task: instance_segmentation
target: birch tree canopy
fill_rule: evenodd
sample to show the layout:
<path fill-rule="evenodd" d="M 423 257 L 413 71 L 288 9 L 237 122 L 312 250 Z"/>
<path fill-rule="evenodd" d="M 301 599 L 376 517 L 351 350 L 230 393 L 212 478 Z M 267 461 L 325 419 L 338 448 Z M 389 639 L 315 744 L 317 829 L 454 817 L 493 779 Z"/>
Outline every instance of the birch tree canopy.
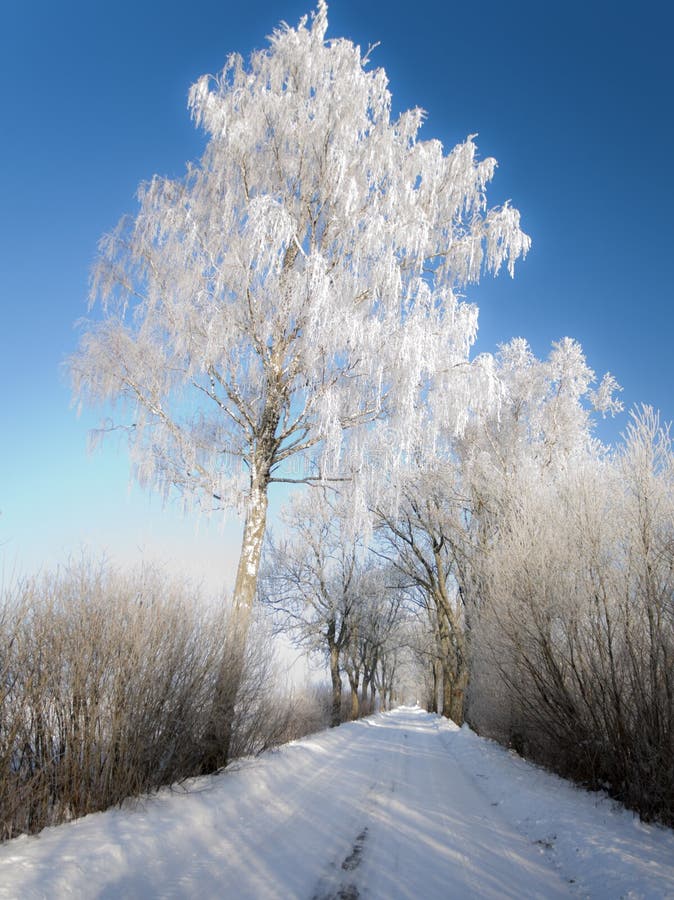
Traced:
<path fill-rule="evenodd" d="M 479 160 L 472 136 L 446 154 L 439 140 L 420 140 L 423 112 L 416 108 L 393 117 L 386 74 L 347 39 L 326 39 L 327 5 L 321 0 L 315 12 L 293 28 L 282 25 L 248 61 L 232 53 L 219 76 L 204 76 L 190 89 L 189 105 L 195 124 L 206 131 L 204 155 L 178 180 L 156 177 L 140 187 L 138 212 L 102 239 L 92 281 L 91 302 L 100 312 L 87 327 L 71 366 L 76 397 L 89 404 L 116 402 L 115 426 L 126 427 L 135 473 L 142 484 L 246 513 L 246 522 L 235 595 L 246 608 L 252 601 L 265 522 L 268 486 L 276 481 L 319 479 L 358 468 L 363 435 L 382 421 L 395 430 L 402 448 L 432 439 L 437 426 L 461 429 L 470 400 L 470 368 L 485 368 L 485 360 L 468 360 L 477 327 L 477 308 L 461 300 L 458 292 L 486 272 L 510 271 L 530 245 L 512 206 L 488 207 L 485 192 L 497 164 L 490 158 Z M 290 473 L 287 460 L 303 453 L 313 466 Z"/>

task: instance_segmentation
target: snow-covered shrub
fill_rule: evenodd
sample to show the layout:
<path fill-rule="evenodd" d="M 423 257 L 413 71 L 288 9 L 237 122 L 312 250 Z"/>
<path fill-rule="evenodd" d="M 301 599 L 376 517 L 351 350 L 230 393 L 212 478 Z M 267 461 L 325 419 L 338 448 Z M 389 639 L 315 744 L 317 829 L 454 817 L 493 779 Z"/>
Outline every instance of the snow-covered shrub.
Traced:
<path fill-rule="evenodd" d="M 669 439 L 651 410 L 636 414 L 623 444 L 612 458 L 579 460 L 549 480 L 518 484 L 517 499 L 503 516 L 483 561 L 482 582 L 487 594 L 473 634 L 474 659 L 471 716 L 477 726 L 563 772 L 595 787 L 602 786 L 647 817 L 674 823 L 674 467 L 674 456 Z"/>
<path fill-rule="evenodd" d="M 0 603 L 0 824 L 4 838 L 108 807 L 124 799 L 201 772 L 210 741 L 233 727 L 232 744 L 247 752 L 271 745 L 282 731 L 266 700 L 270 666 L 261 668 L 253 640 L 249 646 L 235 722 L 213 722 L 214 691 L 227 689 L 229 657 L 227 624 L 220 607 L 206 603 L 189 584 L 172 583 L 155 571 L 147 569 L 127 576 L 105 567 L 86 563 L 6 589 Z"/>

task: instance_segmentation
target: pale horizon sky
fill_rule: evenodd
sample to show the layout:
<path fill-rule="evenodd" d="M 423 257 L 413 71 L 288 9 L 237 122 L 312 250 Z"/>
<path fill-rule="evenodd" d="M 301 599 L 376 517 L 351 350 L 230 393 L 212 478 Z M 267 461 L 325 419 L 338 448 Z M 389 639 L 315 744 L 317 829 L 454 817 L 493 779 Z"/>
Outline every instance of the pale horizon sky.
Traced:
<path fill-rule="evenodd" d="M 296 0 L 253 0 L 246 4 L 206 0 L 197 6 L 176 0 L 119 0 L 114 4 L 84 0 L 27 0 L 5 4 L 0 32 L 0 89 L 5 126 L 0 151 L 0 257 L 2 439 L 0 446 L 0 578 L 53 567 L 86 548 L 127 564 L 145 558 L 205 580 L 214 590 L 231 583 L 238 553 L 239 524 L 194 519 L 129 485 L 128 457 L 112 445 L 88 456 L 87 432 L 100 418 L 95 411 L 77 417 L 61 365 L 78 344 L 74 321 L 86 314 L 87 282 L 98 239 L 125 213 L 134 213 L 136 187 L 155 173 L 177 177 L 204 149 L 204 136 L 192 126 L 186 107 L 188 87 L 204 72 L 218 72 L 230 50 L 248 56 L 283 19 L 294 25 L 312 6 Z M 500 164 L 488 195 L 490 206 L 512 198 L 533 246 L 514 278 L 487 279 L 466 295 L 480 307 L 479 353 L 515 336 L 527 337 L 537 355 L 545 355 L 552 341 L 568 335 L 581 341 L 598 376 L 609 369 L 623 386 L 626 409 L 644 401 L 661 410 L 664 421 L 674 418 L 670 359 L 674 325 L 670 264 L 674 248 L 674 192 L 670 170 L 674 133 L 674 63 L 670 45 L 672 14 L 669 4 L 646 2 L 625 10 L 606 2 L 460 4 L 337 0 L 329 5 L 329 37 L 349 37 L 364 48 L 379 41 L 371 60 L 387 71 L 396 110 L 419 105 L 428 111 L 422 137 L 440 137 L 447 149 L 475 132 L 481 156 L 494 156 Z M 613 441 L 628 422 L 627 412 L 598 432 Z"/>

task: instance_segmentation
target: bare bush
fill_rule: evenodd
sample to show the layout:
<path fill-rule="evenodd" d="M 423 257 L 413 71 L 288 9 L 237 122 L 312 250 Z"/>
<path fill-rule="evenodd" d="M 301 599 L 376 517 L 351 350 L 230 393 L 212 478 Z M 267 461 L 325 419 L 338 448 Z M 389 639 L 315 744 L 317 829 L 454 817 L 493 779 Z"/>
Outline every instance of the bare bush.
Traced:
<path fill-rule="evenodd" d="M 281 693 L 273 699 L 275 706 L 275 715 L 269 722 L 277 722 L 283 726 L 276 731 L 276 744 L 285 743 L 328 728 L 331 724 L 332 696 L 331 686 L 324 684 L 314 686 L 309 685 Z"/>
<path fill-rule="evenodd" d="M 169 582 L 154 571 L 146 570 L 127 577 L 101 566 L 84 563 L 40 579 L 28 580 L 5 590 L 0 601 L 0 827 L 3 839 L 98 810 L 200 772 L 213 735 L 213 691 L 227 689 L 229 648 L 226 622 L 220 609 L 201 601 L 189 585 Z M 233 744 L 239 753 L 257 752 L 284 738 L 290 715 L 268 692 L 270 673 L 263 649 L 250 642 L 234 722 L 215 723 L 220 731 L 233 730 Z"/>

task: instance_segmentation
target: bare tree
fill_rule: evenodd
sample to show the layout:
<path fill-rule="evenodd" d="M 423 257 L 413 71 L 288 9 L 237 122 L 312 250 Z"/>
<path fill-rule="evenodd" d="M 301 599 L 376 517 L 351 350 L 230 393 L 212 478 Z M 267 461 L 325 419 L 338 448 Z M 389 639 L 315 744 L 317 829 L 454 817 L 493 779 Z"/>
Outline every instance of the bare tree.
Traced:
<path fill-rule="evenodd" d="M 378 682 L 377 675 L 385 656 L 394 650 L 397 637 L 396 633 L 404 612 L 405 593 L 402 589 L 394 567 L 374 563 L 371 559 L 359 576 L 357 588 L 359 601 L 356 609 L 345 656 L 345 666 L 351 690 L 351 718 L 367 714 L 374 710 Z"/>
<path fill-rule="evenodd" d="M 442 676 L 442 714 L 461 723 L 463 719 L 463 700 L 468 677 L 468 663 L 462 593 L 465 582 L 462 576 L 465 552 L 461 522 L 463 500 L 453 495 L 449 477 L 443 477 L 443 471 L 436 468 L 433 473 L 418 473 L 417 477 L 406 481 L 399 505 L 390 511 L 383 507 L 378 508 L 378 551 L 401 573 L 417 602 L 428 609 L 429 622 L 433 627 Z"/>
<path fill-rule="evenodd" d="M 429 713 L 438 713 L 438 692 L 442 683 L 441 664 L 441 656 L 437 638 L 437 628 L 433 609 L 426 605 L 418 606 L 406 624 L 402 642 L 409 652 L 410 664 L 417 695 Z"/>
<path fill-rule="evenodd" d="M 296 498 L 284 515 L 284 536 L 276 541 L 269 539 L 259 582 L 259 593 L 262 601 L 274 611 L 278 625 L 298 647 L 327 656 L 332 686 L 331 726 L 337 726 L 341 722 L 342 654 L 351 638 L 360 602 L 359 579 L 363 553 L 362 542 L 351 532 L 348 507 L 337 497 L 317 490 L 306 496 Z"/>

